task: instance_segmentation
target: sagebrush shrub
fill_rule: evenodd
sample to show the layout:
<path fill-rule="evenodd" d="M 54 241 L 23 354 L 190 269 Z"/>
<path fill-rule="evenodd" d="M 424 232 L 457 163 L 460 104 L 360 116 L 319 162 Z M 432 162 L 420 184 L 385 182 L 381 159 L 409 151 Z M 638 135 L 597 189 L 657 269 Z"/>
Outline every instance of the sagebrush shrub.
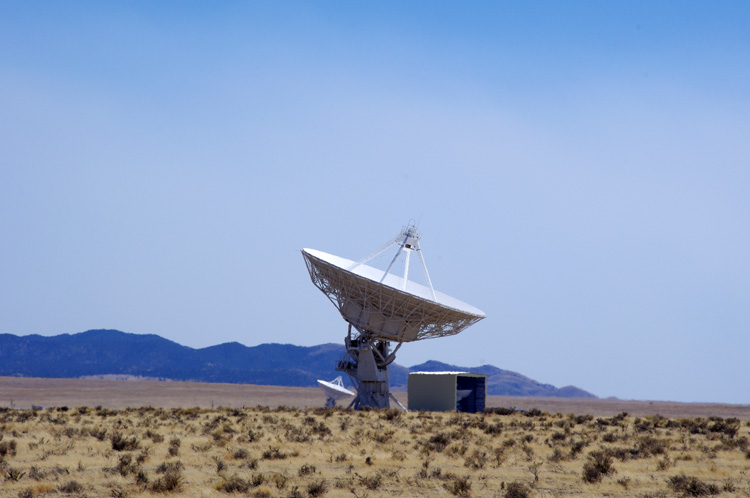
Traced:
<path fill-rule="evenodd" d="M 244 448 L 240 448 L 233 453 L 233 458 L 236 459 L 245 459 L 249 456 L 249 452 L 245 449 Z"/>
<path fill-rule="evenodd" d="M 506 486 L 505 498 L 529 498 L 531 492 L 530 488 L 522 483 L 514 481 L 510 483 Z"/>
<path fill-rule="evenodd" d="M 462 498 L 466 498 L 470 496 L 471 484 L 469 477 L 467 476 L 462 477 L 458 476 L 454 476 L 449 482 L 444 485 L 449 492 L 454 495 Z"/>
<path fill-rule="evenodd" d="M 183 482 L 182 476 L 179 470 L 170 469 L 164 475 L 152 483 L 151 488 L 152 491 L 165 493 L 174 492 L 181 490 Z"/>
<path fill-rule="evenodd" d="M 309 496 L 314 498 L 322 496 L 328 491 L 328 487 L 325 481 L 321 480 L 310 484 L 307 487 L 307 491 Z"/>
<path fill-rule="evenodd" d="M 379 473 L 375 473 L 362 478 L 362 482 L 366 488 L 372 490 L 376 490 L 381 486 L 382 482 L 382 477 Z"/>
<path fill-rule="evenodd" d="M 6 470 L 4 474 L 5 474 L 5 479 L 9 481 L 19 481 L 26 473 L 21 471 L 20 469 L 13 468 L 11 467 Z"/>
<path fill-rule="evenodd" d="M 140 446 L 140 442 L 134 435 L 129 438 L 125 437 L 122 433 L 118 432 L 114 432 L 110 437 L 112 449 L 116 451 L 132 451 L 138 449 Z"/>
<path fill-rule="evenodd" d="M 83 486 L 75 480 L 72 480 L 67 483 L 56 488 L 61 492 L 66 493 L 79 493 L 83 490 Z"/>
<path fill-rule="evenodd" d="M 316 468 L 314 465 L 310 464 L 304 464 L 299 468 L 298 473 L 298 475 L 301 476 L 310 475 L 315 473 L 316 472 Z"/>
<path fill-rule="evenodd" d="M 588 483 L 595 483 L 601 481 L 606 476 L 616 472 L 612 464 L 612 457 L 604 451 L 592 451 L 589 455 L 589 460 L 584 464 L 583 471 L 583 480 Z"/>
<path fill-rule="evenodd" d="M 720 493 L 719 487 L 714 484 L 707 484 L 694 477 L 689 477 L 684 474 L 671 477 L 666 481 L 673 491 L 680 493 L 685 497 L 695 497 L 711 495 L 716 495 Z"/>
<path fill-rule="evenodd" d="M 279 447 L 269 447 L 269 449 L 265 451 L 262 455 L 262 459 L 273 460 L 286 459 L 288 455 L 280 451 Z"/>
<path fill-rule="evenodd" d="M 251 486 L 249 482 L 237 476 L 233 476 L 220 483 L 216 488 L 217 490 L 222 491 L 228 493 L 245 493 L 249 490 Z"/>
<path fill-rule="evenodd" d="M 0 457 L 7 456 L 15 456 L 16 454 L 17 444 L 15 440 L 11 440 L 9 441 L 4 441 L 0 442 Z"/>
<path fill-rule="evenodd" d="M 440 432 L 431 436 L 425 444 L 425 448 L 432 451 L 442 452 L 447 446 L 451 441 L 451 436 L 444 432 Z"/>
<path fill-rule="evenodd" d="M 18 494 L 18 498 L 34 498 L 34 492 L 32 488 L 27 488 L 23 490 L 21 490 Z"/>

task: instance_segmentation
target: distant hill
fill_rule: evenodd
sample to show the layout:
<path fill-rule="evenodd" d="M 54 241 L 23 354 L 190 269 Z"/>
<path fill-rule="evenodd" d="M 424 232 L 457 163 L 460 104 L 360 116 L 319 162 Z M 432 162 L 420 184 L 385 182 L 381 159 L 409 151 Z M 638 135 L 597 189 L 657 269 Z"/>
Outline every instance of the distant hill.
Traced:
<path fill-rule="evenodd" d="M 0 375 L 10 376 L 68 378 L 108 375 L 120 375 L 190 381 L 240 383 L 288 386 L 314 386 L 317 378 L 329 379 L 333 374 L 335 364 L 342 356 L 343 346 L 331 344 L 309 347 L 278 344 L 265 344 L 254 347 L 247 347 L 235 342 L 199 349 L 189 348 L 155 335 L 130 334 L 113 330 L 93 330 L 73 335 L 66 334 L 50 337 L 35 335 L 24 336 L 0 335 Z"/>
<path fill-rule="evenodd" d="M 515 372 L 501 369 L 491 365 L 485 365 L 477 367 L 462 367 L 443 363 L 436 361 L 430 361 L 409 368 L 410 372 L 423 371 L 427 372 L 446 371 L 462 371 L 487 375 L 487 394 L 492 395 L 522 396 L 562 397 L 571 398 L 596 398 L 596 396 L 575 386 L 567 386 L 559 388 L 549 384 L 543 384 Z"/>
<path fill-rule="evenodd" d="M 189 381 L 237 383 L 305 387 L 316 386 L 316 379 L 330 379 L 339 374 L 333 369 L 345 351 L 342 345 L 329 344 L 307 347 L 284 344 L 266 344 L 250 347 L 235 342 L 199 349 L 184 346 L 155 335 L 130 334 L 114 330 L 91 330 L 86 332 L 48 337 L 38 335 L 20 336 L 0 333 L 0 376 L 12 376 L 56 378 L 100 377 L 117 378 L 146 378 Z M 496 395 L 578 397 L 596 397 L 587 392 L 572 386 L 561 388 L 539 383 L 519 374 L 489 365 L 473 368 L 459 367 L 433 361 L 408 368 L 393 363 L 390 368 L 392 389 L 406 390 L 409 371 L 468 371 L 487 375 L 488 394 Z"/>

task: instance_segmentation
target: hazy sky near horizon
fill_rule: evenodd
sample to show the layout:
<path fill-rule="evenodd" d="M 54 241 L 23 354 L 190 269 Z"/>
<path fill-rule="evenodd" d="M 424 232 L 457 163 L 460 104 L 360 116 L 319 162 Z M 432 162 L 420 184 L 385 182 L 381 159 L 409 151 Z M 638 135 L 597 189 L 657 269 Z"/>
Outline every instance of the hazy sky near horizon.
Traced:
<path fill-rule="evenodd" d="M 309 247 L 357 260 L 381 245 L 411 219 L 419 220 L 424 254 L 435 288 L 485 310 L 487 318 L 458 336 L 403 345 L 396 362 L 408 366 L 432 359 L 468 367 L 488 363 L 558 386 L 573 384 L 603 397 L 750 403 L 750 232 L 750 3 L 737 2 L 31 2 L 0 3 L 0 333 L 53 335 L 102 328 L 156 334 L 195 348 L 226 342 L 316 344 L 342 341 L 347 327 L 334 308 L 310 282 L 299 249 Z"/>

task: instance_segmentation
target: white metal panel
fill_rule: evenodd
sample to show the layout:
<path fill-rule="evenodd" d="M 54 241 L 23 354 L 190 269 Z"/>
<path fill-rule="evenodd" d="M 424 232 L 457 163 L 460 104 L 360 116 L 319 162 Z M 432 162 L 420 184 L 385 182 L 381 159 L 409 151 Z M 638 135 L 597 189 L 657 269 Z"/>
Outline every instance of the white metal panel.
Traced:
<path fill-rule="evenodd" d="M 345 269 L 354 263 L 350 260 L 312 249 L 303 249 L 302 253 L 313 283 L 326 294 L 347 321 L 360 330 L 365 330 L 377 338 L 401 342 L 409 342 L 428 338 L 455 335 L 486 316 L 481 310 L 439 292 L 435 292 L 436 300 L 431 299 L 431 289 L 408 281 L 408 293 L 401 290 L 401 277 L 387 274 L 377 269 L 364 265 L 359 265 L 352 272 Z"/>
<path fill-rule="evenodd" d="M 429 288 L 413 281 L 407 281 L 406 286 L 402 277 L 389 273 L 383 280 L 384 271 L 362 264 L 350 271 L 346 269 L 356 263 L 351 260 L 313 249 L 306 248 L 302 250 L 303 255 L 308 254 L 322 261 L 330 264 L 345 272 L 360 276 L 377 283 L 381 281 L 386 286 L 399 290 L 406 288 L 405 292 L 423 299 L 433 300 Z M 486 316 L 484 312 L 477 308 L 441 292 L 435 291 L 435 302 L 451 308 L 484 318 Z"/>

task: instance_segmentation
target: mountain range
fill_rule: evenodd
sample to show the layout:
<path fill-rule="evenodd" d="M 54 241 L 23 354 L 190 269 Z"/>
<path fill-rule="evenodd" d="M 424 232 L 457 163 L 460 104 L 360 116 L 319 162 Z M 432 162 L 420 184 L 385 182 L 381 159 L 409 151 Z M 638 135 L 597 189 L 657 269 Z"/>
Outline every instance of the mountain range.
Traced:
<path fill-rule="evenodd" d="M 198 349 L 187 347 L 155 335 L 132 334 L 114 330 L 90 330 L 82 333 L 52 336 L 0 334 L 0 376 L 13 376 L 55 378 L 101 377 L 108 376 L 187 381 L 309 387 L 316 386 L 316 379 L 329 379 L 337 375 L 333 367 L 344 354 L 344 347 L 335 343 L 308 347 L 285 344 L 266 344 L 250 347 L 234 342 Z M 597 397 L 572 385 L 561 388 L 537 382 L 518 373 L 487 365 L 467 368 L 433 361 L 407 368 L 394 363 L 390 367 L 392 390 L 406 390 L 409 373 L 419 371 L 465 371 L 487 375 L 487 394 L 492 395 L 525 396 L 580 397 L 592 398 Z"/>

